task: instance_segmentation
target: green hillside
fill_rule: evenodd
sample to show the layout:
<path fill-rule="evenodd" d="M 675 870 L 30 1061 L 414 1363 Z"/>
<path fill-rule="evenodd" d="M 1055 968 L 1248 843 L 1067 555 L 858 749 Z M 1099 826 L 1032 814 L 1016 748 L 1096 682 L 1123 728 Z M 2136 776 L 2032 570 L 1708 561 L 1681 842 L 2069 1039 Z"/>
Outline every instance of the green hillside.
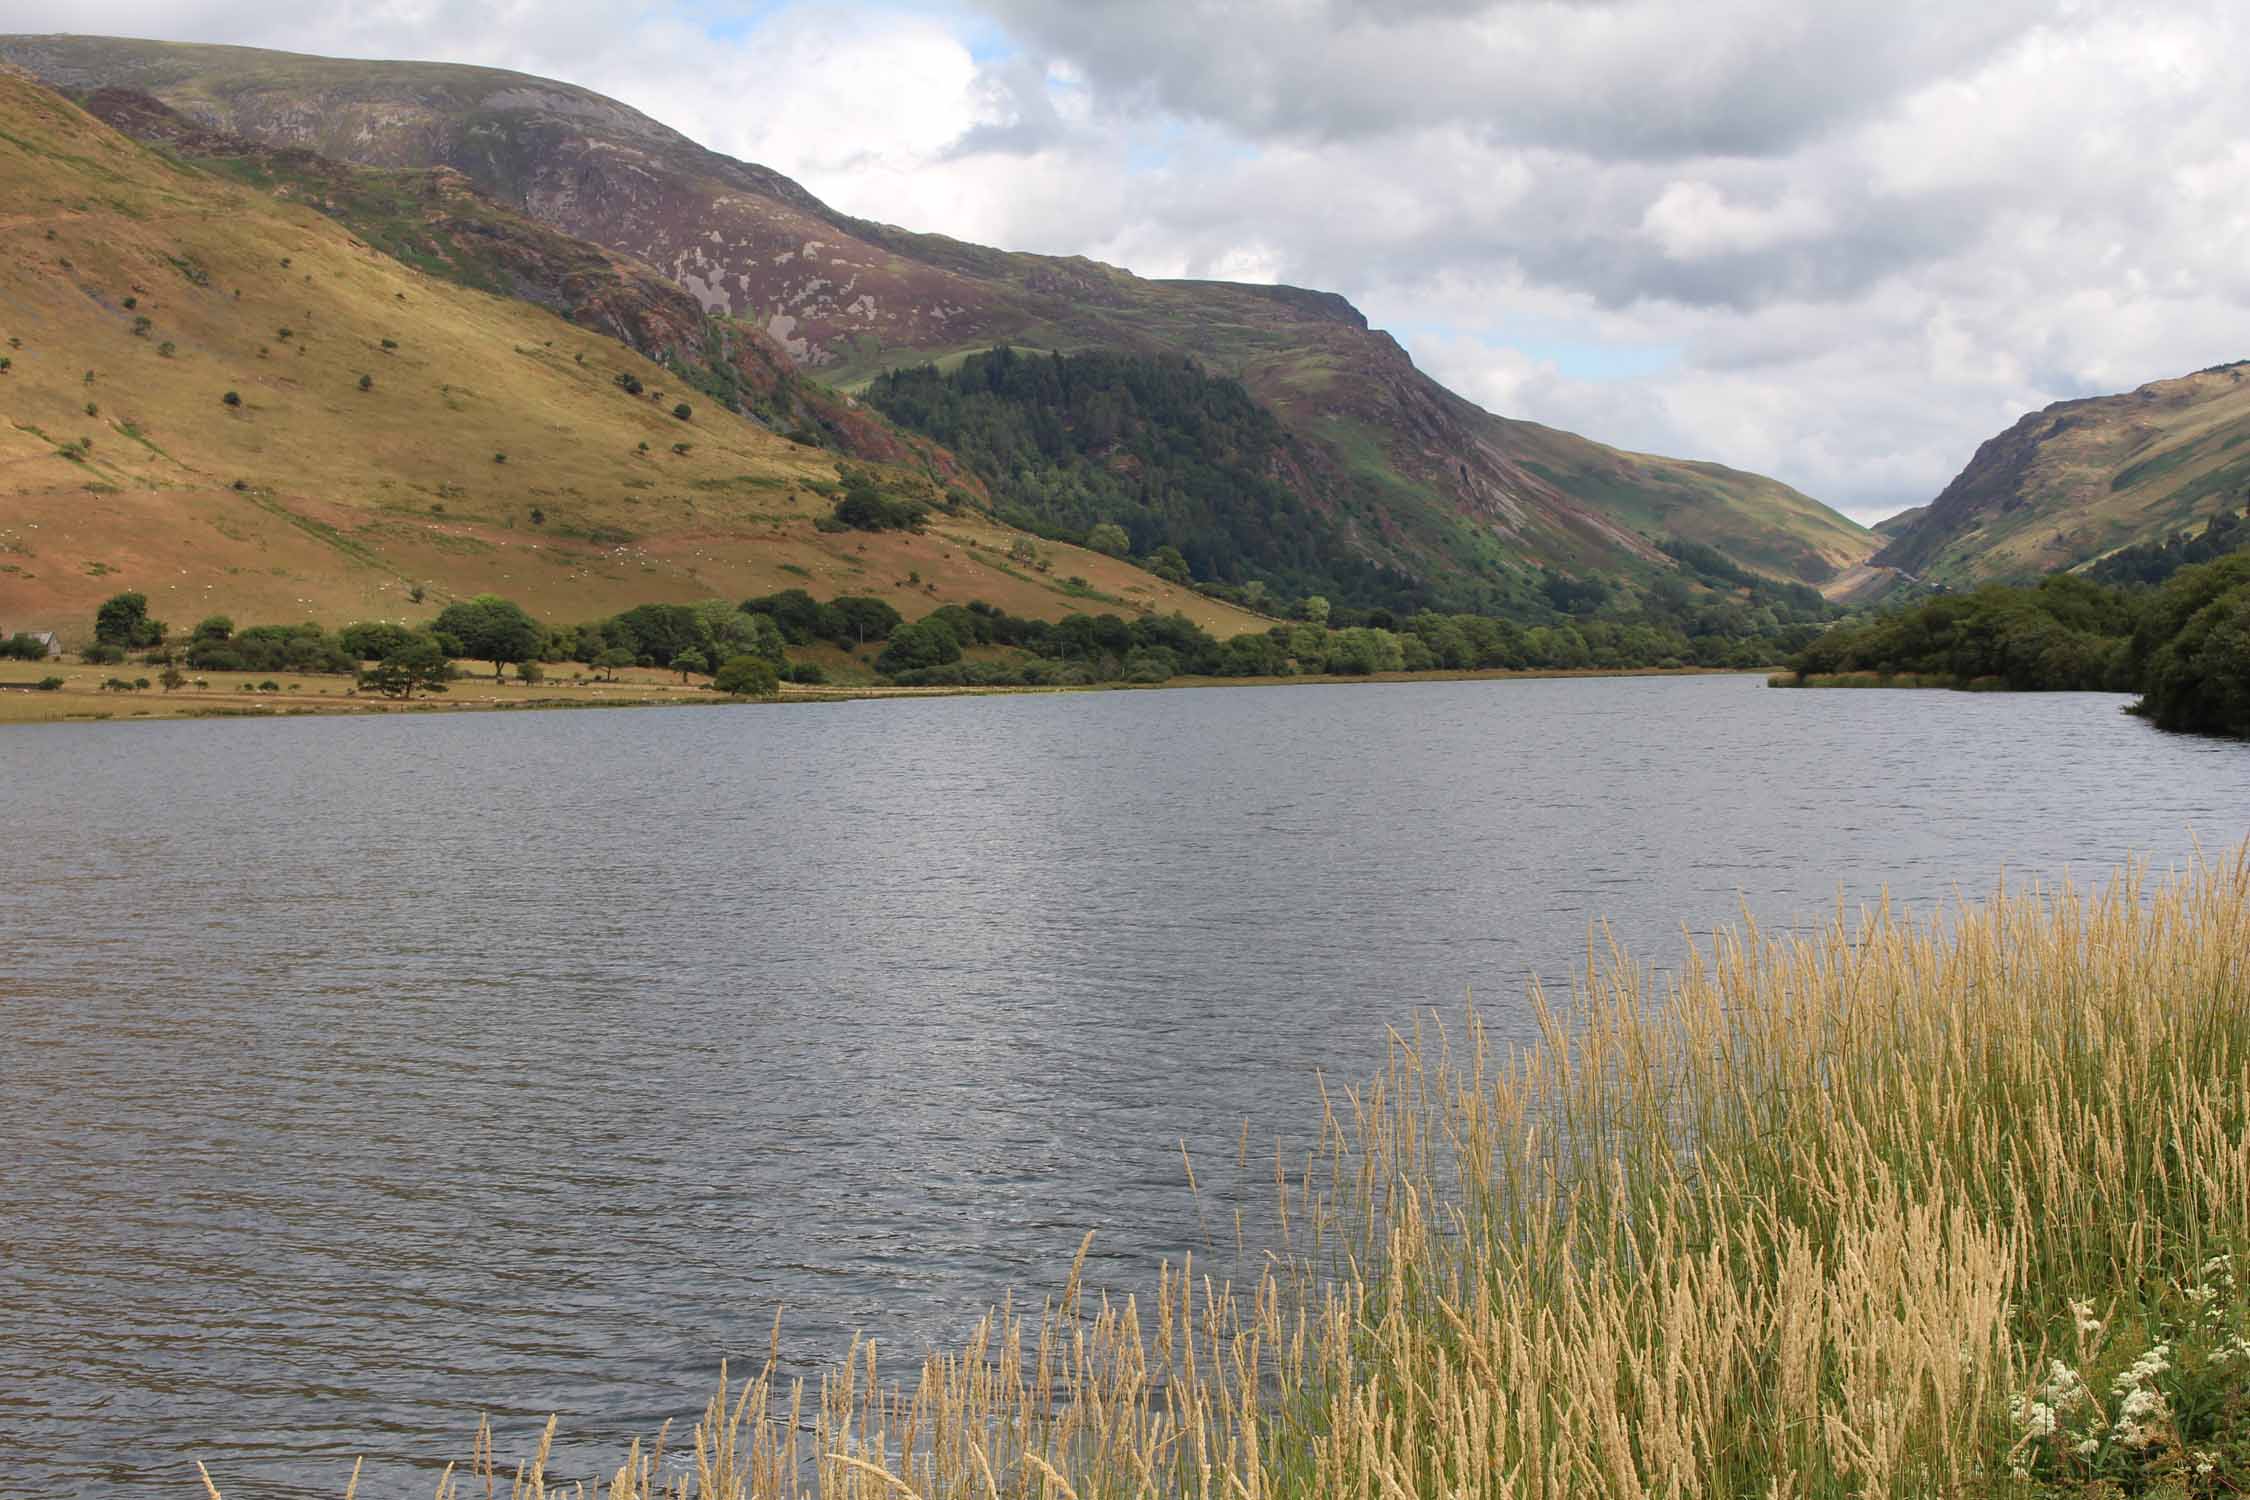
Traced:
<path fill-rule="evenodd" d="M 2057 403 L 2026 417 L 1984 444 L 1945 491 L 1890 540 L 1875 560 L 1940 583 L 2028 579 L 2054 570 L 2081 566 L 2125 547 L 2160 542 L 2228 510 L 2240 510 L 2250 475 L 2250 364 L 2237 363 L 2145 385 L 2129 393 Z"/>

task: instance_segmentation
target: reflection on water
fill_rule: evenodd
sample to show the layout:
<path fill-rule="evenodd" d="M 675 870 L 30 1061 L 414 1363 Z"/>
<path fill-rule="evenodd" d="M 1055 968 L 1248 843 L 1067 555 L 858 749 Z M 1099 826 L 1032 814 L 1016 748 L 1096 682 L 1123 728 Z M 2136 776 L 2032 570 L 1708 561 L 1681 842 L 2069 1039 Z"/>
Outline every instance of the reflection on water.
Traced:
<path fill-rule="evenodd" d="M 504 1450 L 560 1410 L 566 1474 L 615 1458 L 605 1440 L 698 1407 L 721 1358 L 760 1362 L 778 1304 L 789 1371 L 812 1375 L 862 1327 L 899 1349 L 955 1338 L 1000 1293 L 1051 1290 L 1085 1229 L 1097 1227 L 1096 1278 L 1135 1286 L 1157 1257 L 1204 1245 L 1178 1146 L 1194 1151 L 1208 1219 L 1262 1200 L 1272 1156 L 1233 1175 L 1243 1120 L 1264 1144 L 1316 1123 L 1315 1070 L 1351 1079 L 1377 1060 L 1385 1027 L 1475 994 L 1502 1034 L 1521 1031 L 1526 976 L 1568 979 L 1599 916 L 1652 962 L 1738 905 L 1778 920 L 1891 890 L 1920 906 L 2011 874 L 2099 876 L 2134 851 L 2167 863 L 2244 836 L 2250 748 L 2156 735 L 2104 697 L 1771 692 L 1748 678 L 1281 688 L 616 713 L 49 727 L 0 735 L 0 1439 L 10 1483 L 49 1497 L 178 1487 L 203 1456 L 234 1497 L 337 1493 L 358 1452 L 376 1493 L 465 1450 L 478 1410 L 493 1412 Z"/>

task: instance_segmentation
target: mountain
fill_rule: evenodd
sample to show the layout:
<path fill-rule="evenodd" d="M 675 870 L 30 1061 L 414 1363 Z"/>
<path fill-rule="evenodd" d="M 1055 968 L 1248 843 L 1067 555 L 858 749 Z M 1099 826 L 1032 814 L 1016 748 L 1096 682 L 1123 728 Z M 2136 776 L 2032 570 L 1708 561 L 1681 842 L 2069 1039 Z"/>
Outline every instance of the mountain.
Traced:
<path fill-rule="evenodd" d="M 2128 546 L 2156 543 L 2226 510 L 2240 508 L 2250 474 L 2250 364 L 2235 363 L 2144 385 L 2129 393 L 2059 402 L 2026 416 L 1984 444 L 1947 488 L 1890 538 L 1874 562 L 1943 584 L 2022 579 L 2082 565 Z"/>
<path fill-rule="evenodd" d="M 768 425 L 863 460 L 930 466 L 948 480 L 961 478 L 948 455 L 868 416 L 824 383 L 803 377 L 785 352 L 761 330 L 709 313 L 690 294 L 640 262 L 557 232 L 497 202 L 451 168 L 389 169 L 358 166 L 300 148 L 278 148 L 197 125 L 144 92 L 103 87 L 76 98 L 87 111 L 125 134 L 269 193 L 318 208 L 388 255 L 435 276 L 496 295 L 529 300 L 579 325 L 609 335 L 735 409 L 751 411 Z"/>
<path fill-rule="evenodd" d="M 0 611 L 12 628 L 81 630 L 102 597 L 131 588 L 176 625 L 222 610 L 247 623 L 425 617 L 450 598 L 497 591 L 558 622 L 595 618 L 645 601 L 744 597 L 786 589 L 882 595 L 910 616 L 981 597 L 1017 613 L 1059 618 L 1095 596 L 1189 614 L 1221 635 L 1267 623 L 1098 554 L 1050 546 L 1053 580 L 1005 563 L 1022 536 L 962 506 L 938 451 L 800 376 L 752 332 L 714 336 L 655 273 L 436 183 L 433 254 L 484 236 L 525 295 L 497 296 L 415 268 L 306 202 L 235 182 L 122 135 L 48 89 L 0 67 L 0 178 L 10 189 L 0 236 Z M 819 531 L 841 477 L 838 449 L 857 442 L 889 492 L 955 506 L 925 536 Z M 695 373 L 710 382 L 733 370 L 749 398 L 814 427 L 793 439 L 709 399 L 687 379 L 599 329 L 609 326 L 661 354 L 676 320 L 679 339 L 708 338 Z M 524 299 L 547 286 L 577 322 Z M 850 417 L 840 435 L 820 427 L 823 410 Z"/>
<path fill-rule="evenodd" d="M 781 174 L 717 154 L 615 101 L 570 85 L 492 69 L 440 64 L 338 61 L 243 49 L 76 37 L 0 37 L 0 55 L 67 89 L 127 88 L 151 95 L 201 128 L 371 168 L 449 171 L 554 230 L 631 257 L 688 291 L 704 309 L 758 326 L 801 369 L 848 390 L 885 371 L 995 347 L 1191 356 L 1216 375 L 1238 379 L 1304 446 L 1299 468 L 1314 479 L 1306 497 L 1371 568 L 1416 580 L 1433 599 L 1458 605 L 1501 603 L 1537 584 L 1542 569 L 1647 582 L 1673 568 L 1660 542 L 1700 542 L 1771 576 L 1822 584 L 1873 551 L 1871 534 L 1783 484 L 1720 466 L 1624 452 L 1564 432 L 1494 416 L 1442 388 L 1341 297 L 1295 288 L 1144 279 L 1088 260 L 1009 253 L 842 215 Z"/>

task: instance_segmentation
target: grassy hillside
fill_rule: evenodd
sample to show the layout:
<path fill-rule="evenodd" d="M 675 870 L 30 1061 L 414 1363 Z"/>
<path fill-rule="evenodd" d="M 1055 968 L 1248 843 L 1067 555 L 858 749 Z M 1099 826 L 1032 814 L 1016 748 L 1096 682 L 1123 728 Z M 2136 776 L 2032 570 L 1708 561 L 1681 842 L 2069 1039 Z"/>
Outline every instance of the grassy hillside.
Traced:
<path fill-rule="evenodd" d="M 1331 527 L 1374 569 L 1400 572 L 1451 605 L 1496 604 L 1521 595 L 1542 568 L 1646 583 L 1670 569 L 1656 543 L 1669 538 L 1710 543 L 1740 563 L 1795 581 L 1821 583 L 1874 549 L 1870 535 L 1786 486 L 1710 466 L 1636 455 L 1487 413 L 1438 386 L 1338 296 L 1291 288 L 1145 279 L 1088 260 L 1013 254 L 841 215 L 775 172 L 718 155 L 616 102 L 566 84 L 495 70 L 435 64 L 341 61 L 258 51 L 80 37 L 0 38 L 0 54 L 69 87 L 124 86 L 148 91 L 205 127 L 379 167 L 448 167 L 552 227 L 639 259 L 691 292 L 704 307 L 758 325 L 799 365 L 849 387 L 885 370 L 996 346 L 1192 355 L 1215 372 L 1240 379 L 1306 446 Z"/>
<path fill-rule="evenodd" d="M 2027 579 L 2056 569 L 2076 567 L 2133 544 L 2158 542 L 2230 508 L 2239 509 L 2250 477 L 2250 366 L 2237 363 L 2145 385 L 2130 393 L 2057 403 L 2026 417 L 1986 443 L 1942 494 L 1893 536 L 1876 560 L 1940 583 Z"/>
<path fill-rule="evenodd" d="M 314 208 L 229 182 L 128 139 L 22 77 L 0 75 L 0 177 L 11 189 L 0 231 L 0 497 L 0 625 L 81 632 L 97 601 L 124 588 L 145 591 L 156 614 L 183 625 L 210 611 L 277 620 L 418 617 L 451 598 L 493 590 L 553 619 L 589 618 L 652 599 L 737 598 L 784 588 L 885 594 L 907 613 L 981 597 L 1021 614 L 1055 618 L 1100 596 L 1124 608 L 1180 609 L 1221 635 L 1264 622 L 1097 555 L 1046 544 L 1050 573 L 1005 564 L 1015 533 L 973 516 L 944 520 L 926 536 L 817 533 L 838 460 L 725 410 L 670 370 L 530 303 L 467 289 L 400 263 Z M 903 492 L 937 493 L 920 469 L 890 468 L 887 482 Z"/>

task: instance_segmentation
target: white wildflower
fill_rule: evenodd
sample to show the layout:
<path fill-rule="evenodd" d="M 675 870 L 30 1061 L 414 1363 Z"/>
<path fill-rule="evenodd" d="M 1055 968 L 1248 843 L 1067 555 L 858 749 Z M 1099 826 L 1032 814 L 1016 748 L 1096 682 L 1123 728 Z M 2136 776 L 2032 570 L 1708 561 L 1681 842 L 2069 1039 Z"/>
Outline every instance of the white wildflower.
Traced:
<path fill-rule="evenodd" d="M 2102 1320 L 2095 1316 L 2093 1305 L 2090 1301 L 2074 1300 L 2069 1304 L 2080 1335 L 2098 1334 L 2103 1326 Z"/>
<path fill-rule="evenodd" d="M 2164 1399 L 2157 1391 L 2144 1387 L 2136 1387 L 2123 1397 L 2111 1435 L 2113 1440 L 2126 1447 L 2145 1447 L 2157 1442 L 2160 1436 L 2156 1423 L 2167 1413 Z"/>
<path fill-rule="evenodd" d="M 2111 1385 L 2113 1394 L 2124 1396 L 2139 1387 L 2146 1385 L 2171 1368 L 2169 1344 L 2160 1342 L 2141 1355 L 2132 1365 L 2118 1375 Z"/>
<path fill-rule="evenodd" d="M 2218 1295 L 2217 1289 L 2209 1283 L 2203 1283 L 2186 1289 L 2185 1296 L 2200 1309 L 2208 1307 Z"/>
<path fill-rule="evenodd" d="M 2081 1458 L 2091 1458 L 2098 1450 L 2100 1445 L 2098 1438 L 2087 1437 L 2075 1445 L 2074 1451 Z"/>
<path fill-rule="evenodd" d="M 2060 1360 L 2051 1360 L 2047 1379 L 2040 1388 L 2040 1394 L 2058 1410 L 2065 1410 L 2091 1398 L 2078 1372 Z"/>

